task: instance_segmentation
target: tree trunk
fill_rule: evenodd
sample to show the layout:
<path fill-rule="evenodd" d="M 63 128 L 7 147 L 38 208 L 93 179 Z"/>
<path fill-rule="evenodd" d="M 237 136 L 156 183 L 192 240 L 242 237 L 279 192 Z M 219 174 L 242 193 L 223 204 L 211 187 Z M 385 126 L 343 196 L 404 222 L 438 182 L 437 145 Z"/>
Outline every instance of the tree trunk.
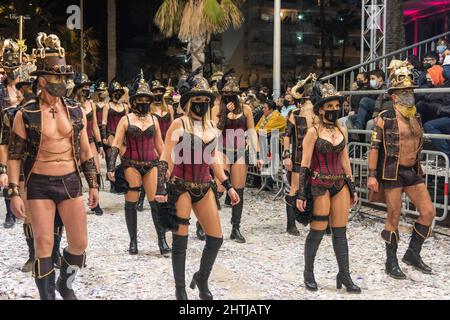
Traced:
<path fill-rule="evenodd" d="M 325 0 L 320 0 L 320 18 L 321 38 L 321 48 L 322 68 L 322 72 L 325 72 L 325 64 L 326 54 L 325 35 Z"/>
<path fill-rule="evenodd" d="M 190 45 L 190 50 L 192 67 L 192 71 L 196 70 L 199 67 L 204 65 L 205 61 L 205 52 L 206 40 L 204 36 L 199 36 L 191 40 Z"/>
<path fill-rule="evenodd" d="M 387 3 L 387 26 L 385 27 L 387 39 L 386 40 L 386 54 L 399 49 L 405 46 L 405 32 L 402 7 L 400 0 L 388 0 Z"/>
<path fill-rule="evenodd" d="M 109 82 L 116 77 L 117 64 L 116 31 L 116 0 L 107 0 L 107 40 L 108 50 L 107 48 L 108 54 L 108 82 Z"/>

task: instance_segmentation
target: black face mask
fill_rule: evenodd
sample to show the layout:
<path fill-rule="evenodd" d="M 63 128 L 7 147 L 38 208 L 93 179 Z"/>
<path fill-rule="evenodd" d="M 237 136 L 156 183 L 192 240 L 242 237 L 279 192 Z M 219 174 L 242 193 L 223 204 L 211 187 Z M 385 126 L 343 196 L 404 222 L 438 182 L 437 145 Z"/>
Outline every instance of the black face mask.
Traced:
<path fill-rule="evenodd" d="M 360 80 L 359 80 L 355 83 L 357 83 L 358 88 L 363 88 L 364 86 L 364 82 Z"/>
<path fill-rule="evenodd" d="M 283 102 L 283 104 L 286 108 L 287 107 L 291 104 L 290 103 L 289 101 L 285 99 Z"/>
<path fill-rule="evenodd" d="M 81 93 L 84 98 L 89 99 L 91 95 L 90 90 L 82 90 L 82 91 Z"/>
<path fill-rule="evenodd" d="M 117 93 L 113 94 L 113 99 L 116 99 L 114 100 L 119 101 L 123 94 L 121 93 Z"/>
<path fill-rule="evenodd" d="M 148 114 L 150 111 L 151 106 L 150 103 L 135 103 L 134 108 L 135 113 L 138 115 L 142 116 Z"/>
<path fill-rule="evenodd" d="M 424 63 L 423 66 L 423 68 L 425 71 L 432 67 L 433 66 L 429 63 Z"/>
<path fill-rule="evenodd" d="M 209 103 L 207 102 L 193 102 L 192 101 L 190 110 L 197 116 L 202 117 L 208 112 L 209 108 Z"/>
<path fill-rule="evenodd" d="M 50 95 L 56 97 L 61 97 L 65 96 L 67 89 L 66 83 L 64 82 L 60 82 L 62 83 L 47 83 L 45 86 L 45 88 Z"/>
<path fill-rule="evenodd" d="M 163 96 L 163 94 L 156 94 L 154 97 L 155 102 L 162 102 Z"/>
<path fill-rule="evenodd" d="M 328 121 L 334 123 L 338 120 L 341 113 L 341 110 L 327 110 L 329 111 L 325 111 L 324 118 Z"/>

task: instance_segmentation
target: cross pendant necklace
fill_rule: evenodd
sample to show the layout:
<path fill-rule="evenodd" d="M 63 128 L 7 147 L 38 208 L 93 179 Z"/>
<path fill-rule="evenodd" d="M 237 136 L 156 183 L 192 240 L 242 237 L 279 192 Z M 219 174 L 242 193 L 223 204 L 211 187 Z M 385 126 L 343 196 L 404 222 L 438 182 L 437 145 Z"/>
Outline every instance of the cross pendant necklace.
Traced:
<path fill-rule="evenodd" d="M 58 112 L 54 106 L 51 106 L 51 108 L 49 112 L 52 113 L 52 118 L 55 119 L 55 114 Z"/>

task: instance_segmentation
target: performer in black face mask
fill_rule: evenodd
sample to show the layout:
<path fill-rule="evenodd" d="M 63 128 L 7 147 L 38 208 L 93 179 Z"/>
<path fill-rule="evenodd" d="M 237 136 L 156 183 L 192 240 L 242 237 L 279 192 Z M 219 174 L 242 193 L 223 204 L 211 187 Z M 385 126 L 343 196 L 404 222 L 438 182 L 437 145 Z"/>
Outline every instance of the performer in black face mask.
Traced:
<path fill-rule="evenodd" d="M 86 116 L 87 124 L 86 128 L 92 153 L 94 157 L 95 162 L 98 173 L 97 182 L 100 186 L 101 182 L 100 165 L 99 154 L 104 157 L 103 149 L 101 139 L 100 130 L 98 126 L 96 104 L 91 100 L 90 86 L 92 83 L 86 74 L 76 73 L 74 79 L 75 86 L 73 91 L 76 101 L 80 103 Z M 103 215 L 103 211 L 99 204 L 92 210 L 97 215 Z"/>
<path fill-rule="evenodd" d="M 219 250 L 223 241 L 222 233 L 215 195 L 212 188 L 211 168 L 214 174 L 228 191 L 233 204 L 239 203 L 239 197 L 226 176 L 216 157 L 216 130 L 214 124 L 209 118 L 209 107 L 212 102 L 214 95 L 206 79 L 200 76 L 191 76 L 180 84 L 181 105 L 185 107 L 186 115 L 175 120 L 168 130 L 163 153 L 158 166 L 158 185 L 156 195 L 156 200 L 162 202 L 168 201 L 164 210 L 160 211 L 164 219 L 164 225 L 173 231 L 172 263 L 176 289 L 176 299 L 181 300 L 187 300 L 187 295 L 185 289 L 185 267 L 189 220 L 193 210 L 204 229 L 206 236 L 206 241 L 201 260 L 199 271 L 194 274 L 190 287 L 193 289 L 197 286 L 199 290 L 199 297 L 204 300 L 212 300 L 213 296 L 208 287 L 208 280 Z M 174 152 L 176 148 L 181 148 L 183 155 Z"/>
<path fill-rule="evenodd" d="M 169 256 L 170 250 L 165 238 L 165 230 L 161 225 L 159 220 L 157 204 L 154 200 L 156 188 L 158 159 L 162 152 L 163 147 L 163 143 L 157 119 L 151 113 L 151 104 L 154 98 L 141 70 L 141 74 L 134 85 L 130 99 L 131 101 L 131 113 L 123 117 L 120 121 L 117 128 L 116 135 L 112 147 L 110 160 L 108 164 L 108 179 L 115 181 L 114 175 L 116 159 L 120 155 L 125 177 L 129 186 L 128 191 L 125 195 L 125 214 L 127 226 L 130 237 L 129 253 L 133 255 L 138 253 L 137 238 L 137 206 L 139 198 L 139 194 L 142 186 L 150 203 L 153 220 L 158 237 L 158 243 L 161 254 L 165 256 Z M 120 152 L 121 147 L 125 144 L 125 151 Z"/>
<path fill-rule="evenodd" d="M 111 150 L 111 146 L 114 140 L 115 133 L 117 129 L 117 126 L 121 118 L 128 113 L 129 107 L 129 102 L 123 98 L 125 91 L 121 84 L 118 81 L 114 80 L 110 83 L 109 92 L 111 100 L 103 107 L 102 124 L 101 128 L 100 128 L 105 155 L 107 163 L 109 162 L 109 158 Z M 114 185 L 115 184 L 111 184 L 111 192 L 114 193 L 116 192 Z"/>
<path fill-rule="evenodd" d="M 316 254 L 328 224 L 331 223 L 333 248 L 335 252 L 339 269 L 336 280 L 338 290 L 344 285 L 348 292 L 360 293 L 361 289 L 354 284 L 350 276 L 348 249 L 346 230 L 348 215 L 351 204 L 355 205 L 358 200 L 353 181 L 347 146 L 347 131 L 336 123 L 341 111 L 343 98 L 334 88 L 331 84 L 324 84 L 317 88 L 320 90 L 318 100 L 314 105 L 314 111 L 319 119 L 317 124 L 309 128 L 303 140 L 302 160 L 299 175 L 299 182 L 297 206 L 299 210 L 298 214 L 312 214 L 310 228 L 305 244 L 305 258 L 304 281 L 306 289 L 316 291 L 318 287 L 314 277 L 314 262 Z"/>

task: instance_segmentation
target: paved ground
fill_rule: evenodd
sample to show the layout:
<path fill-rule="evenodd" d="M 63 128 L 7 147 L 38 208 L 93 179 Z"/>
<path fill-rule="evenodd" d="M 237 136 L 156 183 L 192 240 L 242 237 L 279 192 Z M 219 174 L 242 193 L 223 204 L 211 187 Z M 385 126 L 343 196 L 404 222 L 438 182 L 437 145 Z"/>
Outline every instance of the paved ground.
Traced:
<path fill-rule="evenodd" d="M 229 240 L 230 226 L 230 208 L 224 208 L 221 212 L 225 241 L 211 276 L 210 287 L 216 299 L 447 299 L 450 295 L 450 238 L 439 234 L 427 240 L 424 246 L 423 257 L 434 269 L 433 275 L 425 276 L 401 263 L 408 279 L 401 281 L 388 278 L 384 272 L 384 246 L 379 236 L 383 224 L 373 219 L 357 218 L 349 224 L 349 240 L 352 275 L 355 281 L 363 287 L 363 294 L 355 296 L 335 289 L 337 266 L 330 237 L 324 238 L 316 259 L 316 279 L 321 289 L 314 293 L 306 291 L 302 283 L 303 261 L 302 253 L 307 230 L 300 225 L 301 237 L 293 237 L 285 234 L 285 206 L 281 200 L 273 201 L 273 193 L 265 193 L 255 196 L 254 188 L 246 193 L 242 231 L 248 240 L 247 244 L 238 244 Z M 74 284 L 80 299 L 174 299 L 174 289 L 170 259 L 160 257 L 148 203 L 139 217 L 139 256 L 131 256 L 127 254 L 128 240 L 123 211 L 123 197 L 102 192 L 102 204 L 106 213 L 102 216 L 89 215 L 89 247 L 87 251 L 87 268 L 82 271 Z M 13 229 L 0 229 L 0 299 L 37 299 L 38 295 L 31 275 L 22 273 L 19 269 L 27 258 L 27 251 L 20 221 Z M 189 241 L 186 276 L 187 283 L 198 267 L 203 243 L 195 238 L 195 231 L 192 225 Z M 405 251 L 410 232 L 410 225 L 404 225 L 400 230 L 401 236 L 400 255 Z M 198 299 L 198 292 L 187 289 L 189 298 Z M 2 199 L 0 207 L 0 220 L 4 218 L 4 205 Z"/>

